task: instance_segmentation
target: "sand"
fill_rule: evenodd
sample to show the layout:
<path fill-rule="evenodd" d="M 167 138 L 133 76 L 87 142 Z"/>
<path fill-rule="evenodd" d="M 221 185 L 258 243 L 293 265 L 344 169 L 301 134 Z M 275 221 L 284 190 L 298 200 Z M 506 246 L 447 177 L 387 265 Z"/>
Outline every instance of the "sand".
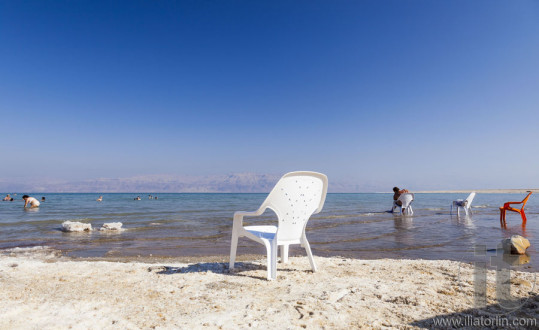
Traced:
<path fill-rule="evenodd" d="M 29 250 L 15 250 L 0 257 L 0 329 L 58 329 L 73 328 L 77 329 L 200 328 L 274 328 L 278 329 L 315 328 L 341 329 L 348 328 L 405 328 L 432 327 L 435 319 L 448 316 L 483 317 L 498 317 L 507 311 L 496 305 L 494 288 L 490 284 L 488 294 L 488 308 L 473 309 L 473 269 L 471 265 L 450 261 L 404 260 L 365 260 L 315 257 L 320 271 L 312 273 L 306 257 L 292 257 L 288 264 L 278 264 L 277 281 L 266 281 L 265 260 L 238 263 L 238 269 L 230 271 L 225 263 L 214 262 L 191 264 L 166 262 L 162 263 L 90 261 L 79 261 L 60 256 L 51 250 L 38 248 Z M 512 272 L 512 295 L 520 298 L 523 305 L 516 312 L 504 316 L 538 319 L 539 301 L 534 273 Z M 494 283 L 494 272 L 489 272 L 489 282 Z"/>

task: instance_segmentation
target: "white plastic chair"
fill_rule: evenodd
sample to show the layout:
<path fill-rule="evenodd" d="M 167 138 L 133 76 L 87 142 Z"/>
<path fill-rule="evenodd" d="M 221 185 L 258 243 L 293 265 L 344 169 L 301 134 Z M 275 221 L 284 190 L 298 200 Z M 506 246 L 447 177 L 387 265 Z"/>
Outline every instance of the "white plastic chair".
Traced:
<path fill-rule="evenodd" d="M 464 200 L 460 199 L 453 201 L 451 207 L 450 214 L 452 214 L 452 211 L 453 207 L 457 207 L 457 216 L 460 216 L 459 211 L 460 208 L 463 208 L 467 217 L 469 210 L 471 214 L 471 205 L 474 198 L 476 194 L 477 193 L 473 192 Z"/>
<path fill-rule="evenodd" d="M 311 250 L 305 234 L 305 227 L 311 215 L 319 213 L 322 209 L 327 195 L 328 181 L 327 177 L 323 174 L 315 172 L 300 171 L 285 174 L 278 182 L 257 211 L 251 212 L 235 212 L 232 233 L 229 269 L 233 269 L 234 265 L 239 237 L 246 237 L 264 245 L 267 251 L 267 260 L 268 280 L 276 279 L 277 246 L 281 246 L 281 261 L 285 264 L 288 260 L 288 249 L 290 244 L 300 244 L 306 250 L 313 273 L 317 270 Z M 261 216 L 267 209 L 271 209 L 278 216 L 278 226 L 269 225 L 257 226 L 243 226 L 243 216 Z"/>
<path fill-rule="evenodd" d="M 411 204 L 413 202 L 414 198 L 414 194 L 410 193 L 405 193 L 400 195 L 398 199 L 394 202 L 392 212 L 393 210 L 393 214 L 396 214 L 397 212 L 401 215 L 413 215 L 413 210 Z M 399 205 L 395 202 L 400 201 L 403 205 Z"/>

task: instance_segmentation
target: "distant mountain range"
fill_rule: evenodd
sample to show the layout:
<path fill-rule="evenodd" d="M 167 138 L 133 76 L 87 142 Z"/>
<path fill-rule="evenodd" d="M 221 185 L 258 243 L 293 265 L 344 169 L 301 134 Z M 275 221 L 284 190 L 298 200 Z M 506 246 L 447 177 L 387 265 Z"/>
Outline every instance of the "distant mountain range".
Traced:
<path fill-rule="evenodd" d="M 18 181 L 10 179 L 0 179 L 0 191 L 7 192 L 88 192 L 103 193 L 126 192 L 187 192 L 200 193 L 209 192 L 216 193 L 220 192 L 243 193 L 269 192 L 279 179 L 281 175 L 246 173 L 236 173 L 225 175 L 193 176 L 163 175 L 149 175 L 120 178 L 104 178 L 76 181 L 64 181 L 47 179 Z M 330 180 L 329 192 L 362 192 L 375 191 L 374 187 L 334 182 Z"/>

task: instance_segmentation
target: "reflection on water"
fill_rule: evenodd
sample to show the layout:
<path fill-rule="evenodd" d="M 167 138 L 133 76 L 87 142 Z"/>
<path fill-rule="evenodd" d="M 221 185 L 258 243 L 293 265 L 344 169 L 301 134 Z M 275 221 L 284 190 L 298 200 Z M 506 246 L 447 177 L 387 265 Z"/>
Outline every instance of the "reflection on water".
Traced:
<path fill-rule="evenodd" d="M 95 200 L 100 194 L 38 194 L 47 198 L 38 209 L 23 209 L 23 202 L 0 202 L 0 249 L 15 247 L 45 245 L 60 249 L 69 255 L 78 257 L 99 256 L 129 256 L 225 255 L 229 253 L 233 212 L 241 210 L 256 210 L 267 194 L 151 194 L 160 196 L 158 200 L 133 200 L 138 194 L 104 194 L 102 203 Z M 494 249 L 501 240 L 515 234 L 522 235 L 530 240 L 528 266 L 539 270 L 535 245 L 539 245 L 539 199 L 532 196 L 527 206 L 528 224 L 522 229 L 520 217 L 507 214 L 508 229 L 500 229 L 498 207 L 506 201 L 521 197 L 513 194 L 478 194 L 474 200 L 473 215 L 457 217 L 449 214 L 451 202 L 459 198 L 465 198 L 467 194 L 415 194 L 414 216 L 395 216 L 386 212 L 392 205 L 392 194 L 329 194 L 323 212 L 312 217 L 307 228 L 307 235 L 314 253 L 318 255 L 335 255 L 359 258 L 413 258 L 467 260 L 475 244 L 484 244 Z M 62 222 L 67 220 L 91 223 L 94 228 L 106 222 L 122 222 L 126 231 L 120 232 L 62 233 L 59 229 Z M 241 239 L 238 253 L 263 252 L 258 244 Z M 257 224 L 275 221 L 275 216 L 268 210 L 262 217 L 245 219 L 245 224 Z M 305 252 L 299 247 L 291 248 L 291 254 Z"/>
<path fill-rule="evenodd" d="M 503 260 L 507 265 L 514 266 L 526 264 L 530 263 L 531 259 L 529 255 L 525 254 L 521 255 L 514 255 L 506 253 L 504 253 L 503 256 Z"/>

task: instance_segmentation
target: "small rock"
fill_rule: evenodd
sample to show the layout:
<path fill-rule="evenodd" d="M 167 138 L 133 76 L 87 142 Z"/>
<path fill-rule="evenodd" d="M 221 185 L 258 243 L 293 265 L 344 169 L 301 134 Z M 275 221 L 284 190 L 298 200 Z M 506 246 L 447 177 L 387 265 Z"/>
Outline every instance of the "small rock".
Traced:
<path fill-rule="evenodd" d="M 100 231 L 111 230 L 116 230 L 120 231 L 123 230 L 122 227 L 123 224 L 120 222 L 114 222 L 112 223 L 104 223 L 100 229 Z"/>
<path fill-rule="evenodd" d="M 67 232 L 73 232 L 92 231 L 92 226 L 90 225 L 92 224 L 79 222 L 66 221 L 62 223 L 62 227 L 61 230 Z"/>
<path fill-rule="evenodd" d="M 524 254 L 526 250 L 530 245 L 529 240 L 519 235 L 514 235 L 508 239 L 504 239 L 502 242 L 503 248 L 506 253 L 517 254 Z"/>
<path fill-rule="evenodd" d="M 329 298 L 328 300 L 332 303 L 334 303 L 338 301 L 348 294 L 350 290 L 344 289 L 341 290 L 336 292 L 332 292 L 329 296 Z"/>

